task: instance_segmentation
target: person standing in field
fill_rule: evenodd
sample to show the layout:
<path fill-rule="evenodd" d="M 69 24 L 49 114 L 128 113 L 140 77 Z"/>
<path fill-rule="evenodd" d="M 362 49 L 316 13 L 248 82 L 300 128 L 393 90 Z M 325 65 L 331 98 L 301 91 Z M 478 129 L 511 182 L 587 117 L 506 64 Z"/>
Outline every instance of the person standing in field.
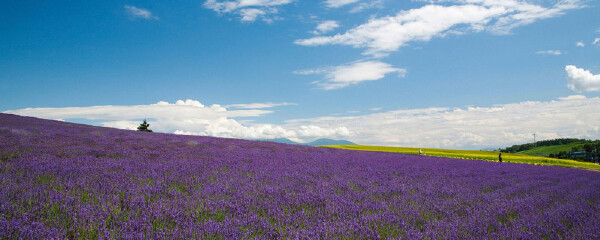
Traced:
<path fill-rule="evenodd" d="M 423 154 L 422 153 L 420 148 L 419 151 L 419 155 Z"/>
<path fill-rule="evenodd" d="M 498 158 L 499 158 L 499 162 L 502 162 L 502 158 L 501 153 L 500 151 Z"/>

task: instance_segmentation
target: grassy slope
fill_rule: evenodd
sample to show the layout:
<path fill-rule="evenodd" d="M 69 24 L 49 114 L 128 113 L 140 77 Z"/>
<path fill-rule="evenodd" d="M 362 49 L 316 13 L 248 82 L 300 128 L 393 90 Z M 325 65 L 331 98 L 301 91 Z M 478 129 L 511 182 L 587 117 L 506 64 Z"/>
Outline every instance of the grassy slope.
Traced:
<path fill-rule="evenodd" d="M 592 163 L 588 163 L 569 160 L 532 156 L 520 154 L 502 153 L 503 162 L 523 163 L 527 164 L 542 165 L 557 166 L 593 170 L 600 171 L 600 166 Z M 421 148 L 422 152 L 427 155 L 451 158 L 472 159 L 491 161 L 498 161 L 498 152 L 488 151 L 466 150 L 455 150 L 441 149 Z M 410 154 L 419 154 L 419 148 L 391 147 L 374 146 L 354 145 L 330 145 L 328 146 L 320 146 L 323 147 L 336 148 L 354 150 L 403 153 Z"/>
<path fill-rule="evenodd" d="M 562 145 L 548 146 L 544 146 L 538 147 L 524 151 L 518 153 L 522 154 L 534 156 L 549 156 L 549 154 L 555 154 L 561 151 L 563 151 L 570 152 L 573 147 L 578 147 L 582 148 L 584 144 L 585 143 L 573 143 L 569 144 Z"/>

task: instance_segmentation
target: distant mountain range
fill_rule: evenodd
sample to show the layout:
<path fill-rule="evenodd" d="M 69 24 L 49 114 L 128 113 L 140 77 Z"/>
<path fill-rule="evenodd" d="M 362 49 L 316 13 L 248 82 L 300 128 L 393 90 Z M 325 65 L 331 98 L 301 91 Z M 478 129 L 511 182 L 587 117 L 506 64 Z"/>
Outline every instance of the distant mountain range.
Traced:
<path fill-rule="evenodd" d="M 276 138 L 274 139 L 260 139 L 260 141 L 265 141 L 281 143 L 289 144 L 304 145 L 312 146 L 329 145 L 356 145 L 355 143 L 345 140 L 337 140 L 324 138 L 315 140 L 315 141 L 310 142 L 306 143 L 300 143 L 290 140 L 286 138 Z"/>

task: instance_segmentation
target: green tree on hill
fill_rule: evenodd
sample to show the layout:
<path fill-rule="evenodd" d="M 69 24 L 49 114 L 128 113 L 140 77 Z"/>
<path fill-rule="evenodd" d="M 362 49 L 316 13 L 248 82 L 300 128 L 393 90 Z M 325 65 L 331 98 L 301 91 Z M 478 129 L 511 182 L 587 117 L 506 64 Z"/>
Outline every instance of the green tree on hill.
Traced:
<path fill-rule="evenodd" d="M 149 128 L 150 124 L 147 123 L 146 118 L 145 120 L 144 118 L 143 123 L 140 124 L 137 129 L 139 131 L 150 132 L 154 132 L 150 129 Z"/>

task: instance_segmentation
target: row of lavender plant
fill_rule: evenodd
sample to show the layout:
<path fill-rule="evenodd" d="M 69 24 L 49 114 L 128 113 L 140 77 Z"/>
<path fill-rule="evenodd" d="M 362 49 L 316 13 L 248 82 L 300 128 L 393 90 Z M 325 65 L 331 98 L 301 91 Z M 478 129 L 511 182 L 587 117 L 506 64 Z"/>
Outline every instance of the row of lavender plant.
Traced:
<path fill-rule="evenodd" d="M 238 238 L 365 239 L 417 238 L 450 239 L 541 239 L 600 239 L 600 173 L 575 169 L 428 157 L 398 154 L 338 150 L 254 141 L 137 132 L 95 127 L 0 114 L 0 239 L 66 238 L 99 239 L 109 238 L 124 239 L 225 239 Z"/>

